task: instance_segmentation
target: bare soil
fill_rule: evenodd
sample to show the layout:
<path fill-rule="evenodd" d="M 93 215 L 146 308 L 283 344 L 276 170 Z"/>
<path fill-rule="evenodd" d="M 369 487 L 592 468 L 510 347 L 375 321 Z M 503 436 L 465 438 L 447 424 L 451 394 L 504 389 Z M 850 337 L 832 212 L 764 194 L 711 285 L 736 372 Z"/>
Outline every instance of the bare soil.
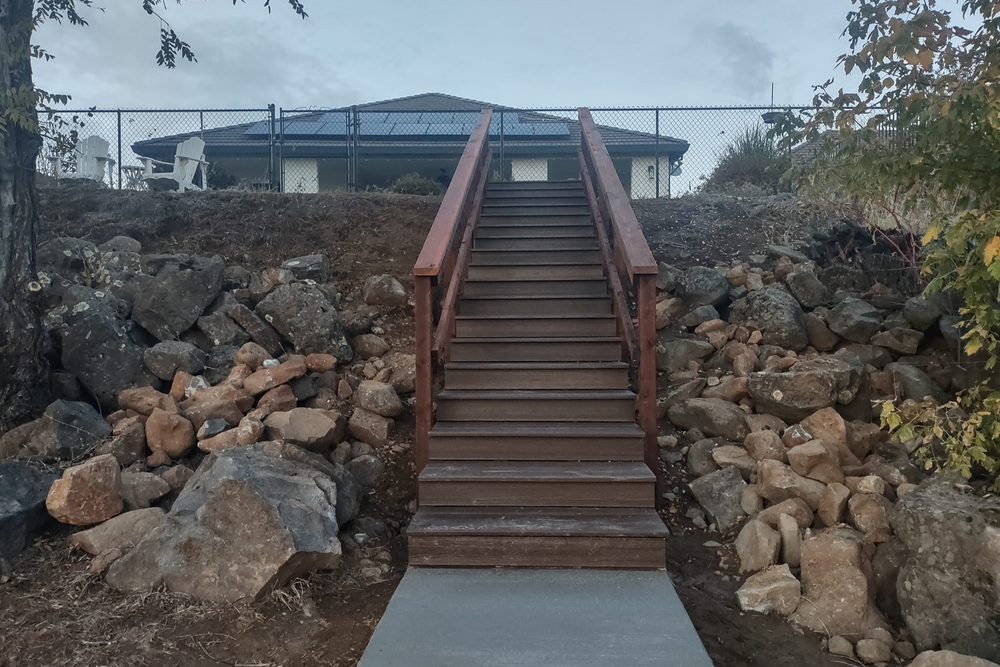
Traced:
<path fill-rule="evenodd" d="M 406 566 L 405 536 L 347 551 L 340 571 L 309 576 L 254 603 L 218 606 L 163 592 L 127 596 L 108 587 L 102 576 L 87 573 L 88 557 L 68 549 L 68 527 L 53 527 L 15 562 L 13 579 L 0 585 L 0 667 L 67 665 L 306 667 L 356 665 Z M 361 280 L 384 271 L 411 285 L 409 272 L 436 211 L 439 198 L 376 194 L 288 195 L 228 191 L 178 195 L 64 188 L 42 190 L 42 239 L 63 235 L 87 238 L 98 243 L 122 233 L 141 240 L 147 252 L 215 253 L 253 270 L 275 266 L 286 258 L 323 251 L 330 256 L 334 282 L 348 297 L 356 295 Z M 821 637 L 795 628 L 782 618 L 740 612 L 734 594 L 741 583 L 733 542 L 736 530 L 725 536 L 696 529 L 684 514 L 696 504 L 686 490 L 688 477 L 681 464 L 664 467 L 668 489 L 678 496 L 661 513 L 673 536 L 668 543 L 668 571 L 716 667 L 823 667 L 841 664 L 821 650 Z M 710 264 L 760 252 L 766 245 L 804 236 L 830 223 L 829 216 L 794 201 L 771 198 L 755 201 L 715 196 L 637 203 L 635 208 L 658 259 L 679 265 Z M 392 439 L 380 453 L 389 471 L 366 499 L 361 513 L 405 526 L 415 491 L 411 449 L 413 418 L 401 420 Z M 412 349 L 412 308 L 400 308 L 381 318 L 386 337 L 398 349 Z M 362 567 L 388 558 L 389 572 L 375 581 L 360 575 Z"/>

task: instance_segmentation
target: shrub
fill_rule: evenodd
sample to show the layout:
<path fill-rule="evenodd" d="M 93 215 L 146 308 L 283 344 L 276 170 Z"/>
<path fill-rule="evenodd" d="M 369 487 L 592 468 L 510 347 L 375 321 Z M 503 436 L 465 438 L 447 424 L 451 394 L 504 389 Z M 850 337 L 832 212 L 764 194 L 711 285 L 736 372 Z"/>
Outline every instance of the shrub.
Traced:
<path fill-rule="evenodd" d="M 715 168 L 704 184 L 707 189 L 725 189 L 730 186 L 739 186 L 750 185 L 776 192 L 779 181 L 789 165 L 787 154 L 782 150 L 769 131 L 761 123 L 748 128 L 724 149 Z"/>
<path fill-rule="evenodd" d="M 396 194 L 417 195 L 440 195 L 443 191 L 442 185 L 433 180 L 421 176 L 414 172 L 403 176 L 398 179 L 389 186 L 388 191 Z"/>

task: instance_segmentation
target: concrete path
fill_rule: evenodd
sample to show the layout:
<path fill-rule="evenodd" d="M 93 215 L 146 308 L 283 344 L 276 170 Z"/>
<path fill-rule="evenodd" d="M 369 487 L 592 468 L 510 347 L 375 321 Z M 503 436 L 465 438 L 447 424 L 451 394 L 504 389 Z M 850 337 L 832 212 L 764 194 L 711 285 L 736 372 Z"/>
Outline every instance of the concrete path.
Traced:
<path fill-rule="evenodd" d="M 666 573 L 661 571 L 434 569 L 410 568 L 402 579 L 358 667 L 713 667 Z"/>

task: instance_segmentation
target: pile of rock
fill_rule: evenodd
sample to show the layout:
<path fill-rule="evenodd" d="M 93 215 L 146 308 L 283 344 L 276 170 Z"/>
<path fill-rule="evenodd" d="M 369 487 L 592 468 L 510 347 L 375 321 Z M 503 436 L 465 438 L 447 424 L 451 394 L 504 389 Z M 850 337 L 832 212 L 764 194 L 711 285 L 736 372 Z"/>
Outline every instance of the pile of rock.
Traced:
<path fill-rule="evenodd" d="M 962 528 L 924 517 L 913 530 L 912 508 L 926 505 L 927 493 L 946 493 L 929 481 L 910 462 L 906 446 L 890 440 L 877 424 L 877 401 L 889 398 L 946 400 L 950 393 L 973 382 L 978 371 L 956 363 L 959 335 L 945 303 L 901 296 L 880 285 L 870 285 L 864 273 L 839 263 L 822 269 L 795 249 L 772 246 L 770 256 L 731 266 L 678 270 L 662 264 L 659 279 L 657 367 L 669 378 L 659 404 L 667 425 L 660 439 L 661 457 L 666 465 L 683 465 L 694 478 L 688 487 L 709 521 L 693 512 L 693 518 L 723 532 L 739 529 L 735 542 L 741 573 L 751 575 L 738 593 L 743 610 L 777 612 L 812 630 L 832 636 L 830 650 L 872 664 L 912 659 L 917 651 L 939 646 L 995 660 L 1000 648 L 985 649 L 989 618 L 1000 612 L 1000 592 L 994 590 L 984 602 L 972 592 L 982 572 L 972 567 L 952 573 L 957 553 L 924 569 L 911 564 L 925 559 L 930 537 Z M 980 525 L 1000 526 L 990 503 L 965 495 L 951 484 L 949 502 Z M 947 606 L 939 599 L 942 562 L 949 563 L 948 585 L 969 595 L 951 594 Z M 979 553 L 990 538 L 965 536 L 960 542 Z M 978 598 L 980 618 L 972 622 L 967 609 Z M 1000 562 L 994 554 L 975 567 L 996 567 Z M 889 629 L 906 625 L 909 632 L 893 634 Z"/>
<path fill-rule="evenodd" d="M 365 282 L 357 312 L 343 315 L 336 309 L 342 298 L 329 283 L 328 259 L 321 255 L 292 259 L 279 268 L 253 273 L 209 259 L 178 255 L 140 255 L 137 242 L 119 237 L 99 248 L 77 239 L 58 239 L 39 249 L 47 324 L 62 358 L 61 388 L 66 396 L 50 405 L 42 417 L 0 436 L 0 470 L 0 558 L 16 555 L 47 514 L 71 526 L 95 526 L 74 535 L 72 543 L 94 555 L 93 571 L 108 570 L 108 582 L 127 591 L 165 588 L 215 600 L 233 600 L 260 594 L 308 570 L 337 567 L 341 552 L 339 530 L 358 516 L 365 491 L 384 475 L 386 457 L 403 453 L 408 445 L 389 442 L 396 419 L 408 408 L 400 397 L 414 392 L 415 358 L 391 347 L 374 321 L 386 310 L 407 304 L 406 290 L 391 276 L 376 276 Z M 70 465 L 59 480 L 33 467 L 28 461 Z"/>

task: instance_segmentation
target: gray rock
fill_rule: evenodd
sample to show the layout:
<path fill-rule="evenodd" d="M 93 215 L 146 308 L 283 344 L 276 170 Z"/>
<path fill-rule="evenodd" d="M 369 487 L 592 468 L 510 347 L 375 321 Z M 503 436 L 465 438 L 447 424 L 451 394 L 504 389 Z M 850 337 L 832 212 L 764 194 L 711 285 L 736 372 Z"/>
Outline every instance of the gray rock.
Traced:
<path fill-rule="evenodd" d="M 97 247 L 90 241 L 66 237 L 58 237 L 39 245 L 36 250 L 36 265 L 39 272 L 50 274 L 57 274 L 70 281 L 84 285 L 89 284 L 87 263 L 97 252 Z"/>
<path fill-rule="evenodd" d="M 407 295 L 405 289 L 401 283 L 391 276 L 387 275 L 373 276 L 366 279 L 363 289 L 363 302 L 370 305 L 401 306 L 407 304 Z"/>
<path fill-rule="evenodd" d="M 45 505 L 45 500 L 50 487 L 57 475 L 43 471 L 26 463 L 0 460 L 0 558 L 11 559 L 20 554 L 36 531 L 44 524 L 48 517 Z"/>
<path fill-rule="evenodd" d="M 679 338 L 671 339 L 661 338 L 656 349 L 656 366 L 658 370 L 669 372 L 687 370 L 690 361 L 700 362 L 713 353 L 715 349 L 712 344 L 702 339 L 693 339 Z"/>
<path fill-rule="evenodd" d="M 325 254 L 314 254 L 290 259 L 281 264 L 281 268 L 291 271 L 297 280 L 312 280 L 318 283 L 326 283 L 329 279 L 329 260 Z"/>
<path fill-rule="evenodd" d="M 997 640 L 1000 620 L 1000 586 L 996 577 L 1000 568 L 1000 498 L 975 496 L 958 488 L 961 478 L 949 473 L 930 478 L 900 499 L 891 515 L 892 528 L 908 549 L 909 555 L 899 574 L 897 588 L 902 615 L 918 649 L 925 650 L 938 647 L 993 661 L 1000 661 L 1000 644 Z"/>
<path fill-rule="evenodd" d="M 227 265 L 224 274 L 224 289 L 228 290 L 243 289 L 248 288 L 251 280 L 251 272 L 239 265 Z"/>
<path fill-rule="evenodd" d="M 723 439 L 711 438 L 702 438 L 691 444 L 688 450 L 686 460 L 686 468 L 690 473 L 699 477 L 716 471 L 721 468 L 715 461 L 712 455 L 712 451 L 718 447 L 729 443 Z"/>
<path fill-rule="evenodd" d="M 676 293 L 690 305 L 718 305 L 727 301 L 730 286 L 727 279 L 715 269 L 707 267 L 690 267 L 676 281 Z"/>
<path fill-rule="evenodd" d="M 35 458 L 49 462 L 61 460 L 70 460 L 87 452 L 98 445 L 105 438 L 111 435 L 112 429 L 98 412 L 87 403 L 59 400 L 50 404 L 39 419 L 15 428 L 0 437 L 0 458 Z"/>
<path fill-rule="evenodd" d="M 795 250 L 789 247 L 780 245 L 770 245 L 767 249 L 768 256 L 778 259 L 782 257 L 786 257 L 795 263 L 800 263 L 809 262 L 808 257 L 801 252 Z"/>
<path fill-rule="evenodd" d="M 832 293 L 818 278 L 812 266 L 803 266 L 790 273 L 785 280 L 792 293 L 802 306 L 809 308 L 814 308 L 829 303 L 832 298 Z"/>
<path fill-rule="evenodd" d="M 144 351 L 144 361 L 147 367 L 159 378 L 170 382 L 177 372 L 181 371 L 194 375 L 200 374 L 204 369 L 207 357 L 205 353 L 190 343 L 178 341 L 163 341 Z"/>
<path fill-rule="evenodd" d="M 296 351 L 306 354 L 315 353 L 331 353 L 343 362 L 353 358 L 353 351 L 346 338 L 336 309 L 317 286 L 300 283 L 276 286 L 256 307 L 256 312 L 295 345 Z"/>
<path fill-rule="evenodd" d="M 197 327 L 208 339 L 213 347 L 224 346 L 231 346 L 240 347 L 251 340 L 249 334 L 225 313 L 219 312 L 201 317 L 197 320 Z"/>
<path fill-rule="evenodd" d="M 951 350 L 959 350 L 962 346 L 962 331 L 959 325 L 960 321 L 960 317 L 951 315 L 943 315 L 938 322 L 940 332 Z"/>
<path fill-rule="evenodd" d="M 779 287 L 768 286 L 749 293 L 746 297 L 732 305 L 730 320 L 738 324 L 751 320 L 755 321 L 763 334 L 763 343 L 799 351 L 808 344 L 808 333 L 804 314 L 800 305 L 793 296 Z"/>
<path fill-rule="evenodd" d="M 924 336 L 923 333 L 913 329 L 905 328 L 893 328 L 886 331 L 875 334 L 870 341 L 872 345 L 881 346 L 905 355 L 912 355 L 917 353 L 919 345 Z"/>
<path fill-rule="evenodd" d="M 884 368 L 888 364 L 892 363 L 893 359 L 891 353 L 885 348 L 872 345 L 865 345 L 853 343 L 842 346 L 839 352 L 846 351 L 852 353 L 858 357 L 863 364 L 873 366 L 880 369 Z"/>
<path fill-rule="evenodd" d="M 120 252 L 137 253 L 142 253 L 142 244 L 138 241 L 130 237 L 118 235 L 96 247 L 101 253 L 116 253 Z"/>
<path fill-rule="evenodd" d="M 710 305 L 701 305 L 677 319 L 678 325 L 688 328 L 693 328 L 704 322 L 721 318 L 716 308 Z"/>
<path fill-rule="evenodd" d="M 246 331 L 252 341 L 264 348 L 271 356 L 279 356 L 283 350 L 281 339 L 277 331 L 244 304 L 234 302 L 225 305 L 224 312 Z"/>
<path fill-rule="evenodd" d="M 774 415 L 790 422 L 800 421 L 820 409 L 832 406 L 837 402 L 837 380 L 832 373 L 823 370 L 797 371 L 794 366 L 791 371 L 782 373 L 764 372 L 752 372 L 748 379 L 748 390 L 758 412 Z"/>
<path fill-rule="evenodd" d="M 834 291 L 841 290 L 858 293 L 868 290 L 870 286 L 870 282 L 863 270 L 857 267 L 837 262 L 823 269 L 820 276 L 822 282 Z"/>
<path fill-rule="evenodd" d="M 964 655 L 951 651 L 925 651 L 916 657 L 909 667 L 998 667 L 996 663 L 978 658 Z"/>
<path fill-rule="evenodd" d="M 203 372 L 203 376 L 208 383 L 214 385 L 218 384 L 228 377 L 229 372 L 235 364 L 235 358 L 239 348 L 232 346 L 219 346 L 211 350 L 208 354 L 205 363 L 205 368 Z"/>
<path fill-rule="evenodd" d="M 331 464 L 285 443 L 265 442 L 209 455 L 183 490 L 162 523 L 146 536 L 133 550 L 114 563 L 107 574 L 108 583 L 123 591 L 147 591 L 163 588 L 205 600 L 226 602 L 259 597 L 295 578 L 317 569 L 334 569 L 339 566 L 341 550 L 338 535 L 337 505 L 338 485 L 331 477 Z"/>
<path fill-rule="evenodd" d="M 191 327 L 219 295 L 222 289 L 224 266 L 223 260 L 216 256 L 210 259 L 200 258 L 185 258 L 175 261 L 168 261 L 156 275 L 154 281 L 136 297 L 133 312 L 135 321 L 160 340 L 172 340 Z"/>
<path fill-rule="evenodd" d="M 671 406 L 668 410 L 668 417 L 673 424 L 685 430 L 695 428 L 710 436 L 717 436 L 740 442 L 749 432 L 746 420 L 746 414 L 734 404 L 720 399 L 702 398 L 693 398 Z"/>
<path fill-rule="evenodd" d="M 730 467 L 705 475 L 691 482 L 689 486 L 692 494 L 721 532 L 726 532 L 736 525 L 743 512 L 741 506 L 741 499 L 743 491 L 747 485 L 737 468 Z"/>
<path fill-rule="evenodd" d="M 385 466 L 381 460 L 377 457 L 372 455 L 363 455 L 352 459 L 345 464 L 347 471 L 363 486 L 373 486 L 383 474 L 385 470 Z"/>
<path fill-rule="evenodd" d="M 657 275 L 656 286 L 660 291 L 673 292 L 676 288 L 678 279 L 682 273 L 680 270 L 673 266 L 664 262 L 659 262 Z"/>
<path fill-rule="evenodd" d="M 925 372 L 913 365 L 896 362 L 886 365 L 885 370 L 891 374 L 897 395 L 905 399 L 923 400 L 929 396 L 939 403 L 944 403 L 948 400 L 948 396 Z"/>
<path fill-rule="evenodd" d="M 909 556 L 908 550 L 901 540 L 896 537 L 892 537 L 878 546 L 872 561 L 872 567 L 876 588 L 876 602 L 878 607 L 896 627 L 904 626 L 897 590 L 898 575 Z"/>
<path fill-rule="evenodd" d="M 831 330 L 846 339 L 858 343 L 867 344 L 871 339 L 882 327 L 882 318 L 878 310 L 867 302 L 859 299 L 848 299 L 836 305 L 828 314 L 827 321 Z"/>

